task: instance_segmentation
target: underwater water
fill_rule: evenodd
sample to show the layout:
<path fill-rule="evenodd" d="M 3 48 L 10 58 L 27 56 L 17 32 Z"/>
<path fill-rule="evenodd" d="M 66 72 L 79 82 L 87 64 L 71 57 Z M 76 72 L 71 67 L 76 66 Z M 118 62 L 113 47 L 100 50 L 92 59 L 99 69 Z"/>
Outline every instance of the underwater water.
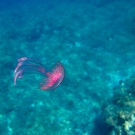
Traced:
<path fill-rule="evenodd" d="M 129 0 L 64 0 L 66 1 L 58 0 L 22 0 L 18 1 L 12 0 L 0 0 L 0 87 L 0 135 L 126 135 L 135 135 L 135 86 L 135 78 L 134 76 L 135 70 L 135 0 Z M 22 72 L 17 76 L 18 78 L 14 87 L 14 71 L 18 63 L 18 59 L 24 57 L 33 58 L 42 62 L 45 71 L 50 71 L 45 75 L 50 76 L 50 72 L 53 66 L 57 63 L 61 63 L 62 71 L 54 90 L 48 91 L 39 89 L 40 83 L 43 75 L 29 72 L 24 73 L 22 79 Z M 42 83 L 48 84 L 45 79 Z M 33 65 L 37 67 L 39 65 Z M 41 72 L 44 73 L 43 69 Z"/>

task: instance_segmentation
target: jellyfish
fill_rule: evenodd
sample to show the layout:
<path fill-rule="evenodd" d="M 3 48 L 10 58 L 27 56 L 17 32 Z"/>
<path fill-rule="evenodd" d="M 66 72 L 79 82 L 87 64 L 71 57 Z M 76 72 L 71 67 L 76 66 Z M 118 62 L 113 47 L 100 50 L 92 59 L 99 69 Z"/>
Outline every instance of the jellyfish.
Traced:
<path fill-rule="evenodd" d="M 40 84 L 40 90 L 52 90 L 59 86 L 59 84 L 63 81 L 64 77 L 64 69 L 61 63 L 56 63 L 51 72 L 46 71 L 43 64 L 38 60 L 36 59 L 24 57 L 18 59 L 18 63 L 14 71 L 14 85 L 16 85 L 16 82 L 18 78 L 22 78 L 24 73 L 30 73 L 30 71 L 35 71 L 33 72 L 39 73 L 43 75 L 43 80 Z"/>

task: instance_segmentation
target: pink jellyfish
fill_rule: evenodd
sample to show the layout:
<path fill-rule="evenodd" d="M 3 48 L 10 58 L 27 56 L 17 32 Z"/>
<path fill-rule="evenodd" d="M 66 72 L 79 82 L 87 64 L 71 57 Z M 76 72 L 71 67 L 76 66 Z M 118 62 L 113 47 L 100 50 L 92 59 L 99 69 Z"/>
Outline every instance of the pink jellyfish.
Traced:
<path fill-rule="evenodd" d="M 52 90 L 59 86 L 59 84 L 63 81 L 64 75 L 64 69 L 61 63 L 56 63 L 56 64 L 53 69 L 52 72 L 47 72 L 44 67 L 42 63 L 38 60 L 30 58 L 25 57 L 18 59 L 18 63 L 14 71 L 14 85 L 16 85 L 16 82 L 17 78 L 21 78 L 23 77 L 23 73 L 26 72 L 31 71 L 35 71 L 40 73 L 45 76 L 44 77 L 43 81 L 40 84 L 40 89 L 43 90 Z"/>

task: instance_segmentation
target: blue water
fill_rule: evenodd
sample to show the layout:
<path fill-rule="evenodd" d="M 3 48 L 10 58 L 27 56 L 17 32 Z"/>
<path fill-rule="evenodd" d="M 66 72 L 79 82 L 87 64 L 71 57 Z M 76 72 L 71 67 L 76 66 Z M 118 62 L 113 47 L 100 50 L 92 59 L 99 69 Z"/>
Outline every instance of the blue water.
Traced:
<path fill-rule="evenodd" d="M 108 135 L 110 131 L 102 117 L 101 113 L 103 104 L 109 104 L 108 99 L 111 99 L 113 95 L 113 87 L 117 86 L 120 80 L 124 80 L 134 73 L 135 69 L 135 52 L 135 0 L 84 0 L 83 2 L 80 0 L 68 0 L 64 1 L 60 0 L 42 1 L 31 0 L 27 1 L 21 0 L 22 1 L 1 0 L 0 3 L 0 87 L 0 135 Z M 17 64 L 17 60 L 22 57 L 35 58 L 41 60 L 45 67 L 46 68 L 51 68 L 56 62 L 61 62 L 65 70 L 65 78 L 58 88 L 52 91 L 42 91 L 38 89 L 39 84 L 38 80 L 39 76 L 36 74 L 24 74 L 23 78 L 17 80 L 17 84 L 15 87 L 13 82 L 14 70 Z"/>

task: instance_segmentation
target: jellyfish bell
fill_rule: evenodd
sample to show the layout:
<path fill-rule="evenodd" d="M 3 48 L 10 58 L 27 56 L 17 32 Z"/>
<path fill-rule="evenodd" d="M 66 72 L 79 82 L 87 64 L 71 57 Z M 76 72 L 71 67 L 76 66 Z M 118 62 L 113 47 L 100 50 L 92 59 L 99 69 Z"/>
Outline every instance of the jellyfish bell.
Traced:
<path fill-rule="evenodd" d="M 53 72 L 47 72 L 46 75 L 47 77 L 44 78 L 43 82 L 40 83 L 40 89 L 43 90 L 52 90 L 59 86 L 59 84 L 63 81 L 64 77 L 64 69 L 61 63 L 57 63 L 54 67 L 52 71 Z"/>

